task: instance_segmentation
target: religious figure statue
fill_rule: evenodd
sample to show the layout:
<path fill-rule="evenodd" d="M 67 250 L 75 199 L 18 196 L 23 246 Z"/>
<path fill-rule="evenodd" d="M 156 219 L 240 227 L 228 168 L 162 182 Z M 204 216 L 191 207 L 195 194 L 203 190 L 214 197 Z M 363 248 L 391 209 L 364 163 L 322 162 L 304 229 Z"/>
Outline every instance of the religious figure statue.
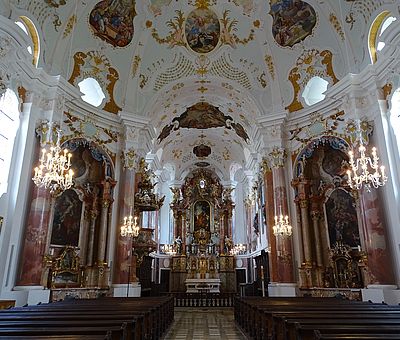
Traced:
<path fill-rule="evenodd" d="M 180 236 L 181 235 L 178 235 L 174 242 L 176 251 L 177 254 L 181 254 L 182 252 L 182 240 Z"/>
<path fill-rule="evenodd" d="M 228 254 L 229 252 L 232 248 L 232 242 L 230 238 L 226 235 L 224 241 L 224 248 L 225 254 Z"/>

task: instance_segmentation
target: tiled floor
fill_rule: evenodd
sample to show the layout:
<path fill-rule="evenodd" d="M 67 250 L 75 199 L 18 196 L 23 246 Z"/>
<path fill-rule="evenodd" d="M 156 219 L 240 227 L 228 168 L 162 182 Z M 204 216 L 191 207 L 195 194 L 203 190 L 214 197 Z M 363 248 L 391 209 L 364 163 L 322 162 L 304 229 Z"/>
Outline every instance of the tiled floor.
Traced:
<path fill-rule="evenodd" d="M 168 332 L 164 340 L 237 340 L 245 340 L 246 338 L 240 330 L 236 328 L 234 321 L 233 308 L 223 308 L 219 309 L 213 308 L 175 308 L 175 313 L 174 322 Z"/>

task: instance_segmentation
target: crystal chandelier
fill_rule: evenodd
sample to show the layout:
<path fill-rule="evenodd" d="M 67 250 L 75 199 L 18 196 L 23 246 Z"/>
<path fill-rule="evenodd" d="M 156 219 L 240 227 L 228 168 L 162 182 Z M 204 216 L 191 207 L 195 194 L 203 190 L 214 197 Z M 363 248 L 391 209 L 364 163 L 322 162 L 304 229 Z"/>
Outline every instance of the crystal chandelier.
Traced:
<path fill-rule="evenodd" d="M 120 233 L 122 237 L 137 237 L 139 234 L 140 227 L 137 223 L 137 216 L 133 217 L 132 214 L 132 209 L 130 209 L 130 212 L 129 216 L 125 216 L 123 226 L 122 224 Z"/>
<path fill-rule="evenodd" d="M 275 224 L 273 227 L 273 232 L 274 236 L 278 237 L 279 236 L 288 237 L 292 235 L 292 227 L 289 223 L 289 219 L 288 215 L 284 216 L 281 214 L 278 216 L 274 216 Z"/>
<path fill-rule="evenodd" d="M 364 185 L 368 192 L 372 186 L 376 188 L 384 185 L 388 179 L 385 173 L 385 166 L 379 166 L 377 152 L 376 147 L 373 147 L 371 152 L 372 158 L 366 154 L 366 148 L 363 143 L 361 138 L 360 143 L 358 150 L 359 154 L 359 158 L 355 160 L 353 151 L 349 151 L 349 162 L 351 169 L 347 170 L 348 179 L 348 183 L 351 188 L 359 190 Z"/>
<path fill-rule="evenodd" d="M 65 190 L 69 189 L 73 184 L 73 172 L 70 168 L 71 164 L 71 158 L 72 154 L 68 152 L 68 149 L 61 150 L 60 142 L 61 130 L 57 128 L 57 139 L 56 144 L 47 149 L 45 146 L 42 150 L 42 154 L 39 160 L 40 165 L 34 169 L 35 173 L 34 177 L 32 179 L 38 187 L 43 187 L 46 189 L 50 189 L 50 193 L 54 194 L 58 194 Z"/>
<path fill-rule="evenodd" d="M 241 255 L 245 254 L 246 250 L 246 246 L 242 244 L 235 244 L 233 248 L 232 248 L 230 252 L 232 256 L 233 255 Z"/>
<path fill-rule="evenodd" d="M 176 251 L 174 245 L 170 244 L 165 244 L 161 246 L 161 252 L 168 255 L 174 256 L 176 253 Z"/>

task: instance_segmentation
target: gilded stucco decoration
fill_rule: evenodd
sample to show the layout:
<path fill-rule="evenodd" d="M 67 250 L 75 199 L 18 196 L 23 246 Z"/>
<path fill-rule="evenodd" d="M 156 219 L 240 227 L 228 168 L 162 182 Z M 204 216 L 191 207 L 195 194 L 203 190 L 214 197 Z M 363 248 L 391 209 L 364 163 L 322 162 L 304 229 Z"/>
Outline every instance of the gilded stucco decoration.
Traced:
<path fill-rule="evenodd" d="M 224 53 L 218 58 L 212 61 L 205 55 L 199 55 L 194 62 L 193 62 L 181 53 L 176 54 L 171 66 L 167 68 L 161 73 L 157 73 L 157 69 L 162 67 L 164 63 L 163 59 L 153 64 L 149 71 L 149 75 L 145 74 L 140 74 L 139 77 L 140 81 L 139 84 L 140 88 L 144 88 L 149 82 L 151 75 L 157 74 L 153 87 L 153 91 L 158 91 L 163 87 L 180 79 L 196 75 L 203 79 L 206 75 L 210 75 L 231 80 L 250 90 L 252 89 L 252 84 L 250 79 L 246 72 L 234 65 L 234 62 L 228 53 Z M 255 77 L 258 81 L 261 87 L 265 87 L 267 84 L 265 79 L 265 75 L 261 74 Z M 204 85 L 205 81 L 201 84 Z"/>
<path fill-rule="evenodd" d="M 184 13 L 180 10 L 175 10 L 176 16 L 172 19 L 168 20 L 165 24 L 170 30 L 167 36 L 163 38 L 160 36 L 156 28 L 152 26 L 152 21 L 146 21 L 146 27 L 150 29 L 151 27 L 151 33 L 153 38 L 160 44 L 167 44 L 171 48 L 175 46 L 186 46 L 184 34 L 184 26 L 185 20 Z"/>
<path fill-rule="evenodd" d="M 247 142 L 249 141 L 249 136 L 241 124 L 233 121 L 232 117 L 223 114 L 219 109 L 219 108 L 205 102 L 199 102 L 188 108 L 184 113 L 182 113 L 179 117 L 175 117 L 170 124 L 164 126 L 158 137 L 158 142 L 160 143 L 169 136 L 172 131 L 176 131 L 181 128 L 194 129 L 206 129 L 223 127 L 229 130 L 233 129 L 237 135 Z"/>
<path fill-rule="evenodd" d="M 74 27 L 77 22 L 77 17 L 74 13 L 68 20 L 65 28 L 63 33 L 63 37 L 64 39 L 73 31 Z"/>
<path fill-rule="evenodd" d="M 84 119 L 74 115 L 69 112 L 64 112 L 64 122 L 68 128 L 71 134 L 67 133 L 63 139 L 80 138 L 84 138 L 93 141 L 98 145 L 102 146 L 106 146 L 118 142 L 118 132 L 111 129 L 98 126 L 95 122 L 95 118 L 85 117 Z"/>
<path fill-rule="evenodd" d="M 232 2 L 237 6 L 241 6 L 243 9 L 243 14 L 250 16 L 254 8 L 254 1 L 252 0 L 233 0 Z"/>
<path fill-rule="evenodd" d="M 345 132 L 346 132 L 346 137 L 348 137 L 351 143 L 351 144 L 355 145 L 359 142 L 360 134 L 364 144 L 368 144 L 369 140 L 369 136 L 372 134 L 373 130 L 373 125 L 369 122 L 365 120 L 362 120 L 359 122 L 351 119 L 347 121 Z"/>
<path fill-rule="evenodd" d="M 334 13 L 330 13 L 329 18 L 329 20 L 332 25 L 343 42 L 345 39 L 345 35 L 341 25 L 338 19 Z"/>
<path fill-rule="evenodd" d="M 172 82 L 174 82 L 182 78 L 188 77 L 194 75 L 195 75 L 196 71 L 195 67 L 191 61 L 182 54 L 178 53 L 174 59 L 176 60 L 173 65 L 169 67 L 163 72 L 158 74 L 156 79 L 154 85 L 153 89 L 156 91 L 160 90 L 164 86 Z"/>
<path fill-rule="evenodd" d="M 149 0 L 150 4 L 148 5 L 148 9 L 152 12 L 155 17 L 162 15 L 162 10 L 163 12 L 164 7 L 166 7 L 170 4 L 172 0 Z"/>
<path fill-rule="evenodd" d="M 302 41 L 311 34 L 317 22 L 317 16 L 313 7 L 306 2 L 299 0 L 270 0 L 270 10 L 269 14 L 273 17 L 272 33 L 276 42 L 283 47 L 292 47 L 296 44 Z"/>
<path fill-rule="evenodd" d="M 328 81 L 330 85 L 334 85 L 338 80 L 334 72 L 332 59 L 333 55 L 329 50 L 319 51 L 315 49 L 304 51 L 302 55 L 297 59 L 295 67 L 291 69 L 288 79 L 291 83 L 293 87 L 294 95 L 292 102 L 285 108 L 292 112 L 305 108 L 299 98 L 302 91 L 305 87 L 310 79 L 317 76 L 322 78 Z"/>
<path fill-rule="evenodd" d="M 89 15 L 89 23 L 94 35 L 105 41 L 115 47 L 125 47 L 131 42 L 134 34 L 134 29 L 133 20 L 136 15 L 135 4 L 135 0 L 116 0 L 114 1 L 104 0 L 97 3 Z"/>
<path fill-rule="evenodd" d="M 229 16 L 230 11 L 226 9 L 223 13 L 223 17 L 219 19 L 215 13 L 206 6 L 201 6 L 190 12 L 187 18 L 181 10 L 175 10 L 176 15 L 171 19 L 164 23 L 169 28 L 169 32 L 165 37 L 161 37 L 157 29 L 153 26 L 153 22 L 149 20 L 146 23 L 146 27 L 151 30 L 152 37 L 160 44 L 166 44 L 171 48 L 177 46 L 183 46 L 197 53 L 207 53 L 215 49 L 219 41 L 224 45 L 228 45 L 235 49 L 238 44 L 245 45 L 255 39 L 255 29 L 260 27 L 260 20 L 253 21 L 251 30 L 246 37 L 240 38 L 236 33 L 237 29 L 238 20 Z"/>
<path fill-rule="evenodd" d="M 264 59 L 268 69 L 270 75 L 273 80 L 275 80 L 275 69 L 272 57 L 271 55 L 265 55 Z"/>
<path fill-rule="evenodd" d="M 53 1 L 55 0 L 48 0 L 44 1 L 40 0 L 32 0 L 28 2 L 28 3 L 25 9 L 35 17 L 36 21 L 42 29 L 45 25 L 45 21 L 50 21 L 55 31 L 58 32 L 58 28 L 62 25 L 58 11 L 60 9 L 67 4 L 68 0 Z"/>
<path fill-rule="evenodd" d="M 133 79 L 136 75 L 141 61 L 141 57 L 137 55 L 135 55 L 132 62 L 132 77 Z"/>
<path fill-rule="evenodd" d="M 229 79 L 238 83 L 247 89 L 251 89 L 252 87 L 250 80 L 247 74 L 243 71 L 236 67 L 231 59 L 227 53 L 223 53 L 220 57 L 212 62 L 210 69 L 210 73 L 212 75 Z"/>
<path fill-rule="evenodd" d="M 239 44 L 245 45 L 254 39 L 255 35 L 255 28 L 259 28 L 260 24 L 260 20 L 255 20 L 253 23 L 253 28 L 251 28 L 249 33 L 247 37 L 243 38 L 239 38 L 235 33 L 237 29 L 238 20 L 233 19 L 228 16 L 230 12 L 229 10 L 224 10 L 222 19 L 220 20 L 222 25 L 221 30 L 221 43 L 227 45 L 231 46 L 232 48 L 236 48 L 238 43 Z"/>
<path fill-rule="evenodd" d="M 341 135 L 338 131 L 338 127 L 340 123 L 344 121 L 343 117 L 344 115 L 344 111 L 340 111 L 335 113 L 334 113 L 325 118 L 321 114 L 315 113 L 312 114 L 311 123 L 305 126 L 295 128 L 289 131 L 290 135 L 290 140 L 295 140 L 299 142 L 304 145 L 308 143 L 313 139 L 319 136 L 326 135 Z"/>
<path fill-rule="evenodd" d="M 351 7 L 348 14 L 346 16 L 346 23 L 350 24 L 350 29 L 353 29 L 357 17 L 362 17 L 366 25 L 368 23 L 372 15 L 376 10 L 380 8 L 385 4 L 390 4 L 388 3 L 394 4 L 398 0 L 352 0 Z"/>
<path fill-rule="evenodd" d="M 135 148 L 130 148 L 121 152 L 121 160 L 124 169 L 132 170 L 136 170 L 137 169 L 140 158 L 139 156 L 134 149 Z"/>
<path fill-rule="evenodd" d="M 119 78 L 119 75 L 116 69 L 112 67 L 108 59 L 97 51 L 91 51 L 87 53 L 81 52 L 74 53 L 74 66 L 69 82 L 75 86 L 77 86 L 78 80 L 82 80 L 91 77 L 97 80 L 103 89 L 105 88 L 106 92 L 108 95 L 108 100 L 103 107 L 104 110 L 113 113 L 117 113 L 122 109 L 115 103 L 114 96 L 114 89 L 116 82 Z"/>

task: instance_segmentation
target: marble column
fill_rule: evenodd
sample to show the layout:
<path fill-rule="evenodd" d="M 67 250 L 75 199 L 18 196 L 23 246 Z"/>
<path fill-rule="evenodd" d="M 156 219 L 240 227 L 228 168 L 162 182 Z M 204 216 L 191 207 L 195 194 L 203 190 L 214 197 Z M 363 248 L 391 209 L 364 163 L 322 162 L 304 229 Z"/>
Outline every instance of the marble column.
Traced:
<path fill-rule="evenodd" d="M 127 284 L 129 276 L 129 282 L 137 282 L 136 274 L 136 267 L 135 256 L 132 255 L 132 237 L 122 237 L 120 231 L 120 225 L 123 223 L 124 217 L 129 215 L 131 205 L 133 210 L 133 200 L 135 189 L 135 171 L 137 164 L 137 157 L 133 149 L 130 149 L 123 153 L 123 165 L 120 176 L 119 186 L 119 213 L 117 233 L 116 263 L 113 269 L 113 284 Z"/>
<path fill-rule="evenodd" d="M 367 254 L 370 283 L 369 281 L 364 284 L 378 284 L 382 285 L 389 284 L 394 284 L 395 280 L 392 262 L 392 258 L 387 243 L 386 229 L 384 224 L 384 220 L 381 203 L 379 199 L 377 190 L 372 189 L 370 192 L 364 190 L 360 193 L 359 200 L 360 198 L 361 217 L 363 225 L 364 242 L 363 249 Z"/>
<path fill-rule="evenodd" d="M 17 285 L 22 286 L 31 286 L 40 285 L 43 271 L 43 257 L 46 251 L 46 242 L 48 234 L 51 212 L 51 207 L 54 200 L 47 189 L 39 188 L 32 183 L 32 194 L 30 202 L 30 208 L 26 222 L 23 249 L 21 253 L 21 264 L 19 277 L 17 281 Z"/>
<path fill-rule="evenodd" d="M 285 216 L 288 215 L 288 211 L 284 165 L 286 157 L 286 153 L 283 148 L 275 147 L 269 155 L 272 171 L 273 181 L 274 201 L 275 211 L 274 215 L 281 215 Z M 286 237 L 278 236 L 276 245 L 277 255 L 278 278 L 278 282 L 283 282 L 290 283 L 294 282 L 293 264 L 292 237 Z"/>
<path fill-rule="evenodd" d="M 274 200 L 273 179 L 273 175 L 268 162 L 268 168 L 265 164 L 264 171 L 264 182 L 266 197 L 266 214 L 268 229 L 268 236 L 270 252 L 269 251 L 270 271 L 270 276 L 271 282 L 279 282 L 278 271 L 278 257 L 277 250 L 276 237 L 274 236 L 272 227 L 274 224 L 274 213 L 275 215 L 274 206 Z"/>
<path fill-rule="evenodd" d="M 110 207 L 113 201 L 113 187 L 115 186 L 116 182 L 109 178 L 102 182 L 103 186 L 102 204 L 100 222 L 100 229 L 98 247 L 98 256 L 97 261 L 99 265 L 103 265 L 106 261 L 106 251 L 108 228 L 109 223 L 108 219 Z"/>

